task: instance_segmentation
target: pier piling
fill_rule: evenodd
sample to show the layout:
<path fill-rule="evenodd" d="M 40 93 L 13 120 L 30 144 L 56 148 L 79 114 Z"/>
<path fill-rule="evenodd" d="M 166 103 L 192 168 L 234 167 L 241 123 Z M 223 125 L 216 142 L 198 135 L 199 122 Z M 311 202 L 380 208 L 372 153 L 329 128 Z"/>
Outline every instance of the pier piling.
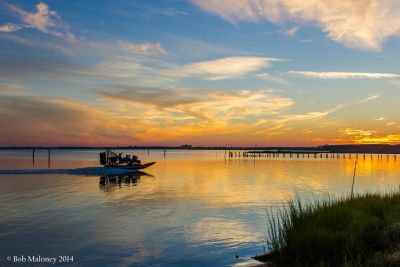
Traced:
<path fill-rule="evenodd" d="M 48 148 L 48 168 L 50 168 L 50 154 L 51 156 L 50 148 Z"/>

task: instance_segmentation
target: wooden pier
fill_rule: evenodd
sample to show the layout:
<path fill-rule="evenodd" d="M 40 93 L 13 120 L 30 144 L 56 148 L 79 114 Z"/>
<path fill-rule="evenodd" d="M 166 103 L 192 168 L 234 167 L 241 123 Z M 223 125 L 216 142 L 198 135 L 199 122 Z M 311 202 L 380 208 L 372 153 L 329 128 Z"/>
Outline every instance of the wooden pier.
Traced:
<path fill-rule="evenodd" d="M 397 154 L 391 153 L 368 153 L 346 152 L 334 152 L 323 150 L 291 150 L 271 149 L 269 150 L 225 150 L 224 158 L 279 158 L 309 158 L 332 159 L 361 159 L 365 160 L 369 158 L 372 160 L 374 156 L 381 160 L 383 159 L 384 155 L 387 160 L 393 158 L 396 162 Z"/>

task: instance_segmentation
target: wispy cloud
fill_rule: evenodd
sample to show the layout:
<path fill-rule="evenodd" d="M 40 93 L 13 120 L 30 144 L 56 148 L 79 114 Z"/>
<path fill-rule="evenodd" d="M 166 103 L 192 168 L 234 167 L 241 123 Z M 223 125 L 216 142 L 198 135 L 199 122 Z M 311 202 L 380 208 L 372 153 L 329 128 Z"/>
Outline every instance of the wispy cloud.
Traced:
<path fill-rule="evenodd" d="M 11 94 L 25 93 L 27 89 L 26 87 L 20 84 L 14 83 L 0 83 L 0 94 L 4 94 L 13 93 Z"/>
<path fill-rule="evenodd" d="M 125 16 L 136 16 L 148 18 L 152 18 L 156 16 L 163 16 L 174 17 L 185 16 L 189 15 L 188 11 L 185 10 L 180 8 L 170 6 L 164 7 L 159 7 L 152 5 L 150 6 L 145 4 L 141 4 L 141 3 L 137 1 L 132 1 L 134 2 L 128 2 L 129 7 L 124 7 L 124 10 L 120 10 L 119 13 Z"/>
<path fill-rule="evenodd" d="M 255 53 L 247 50 L 240 49 L 229 47 L 228 46 L 205 41 L 200 39 L 190 38 L 169 33 L 165 35 L 168 37 L 169 46 L 173 47 L 175 51 L 179 51 L 179 55 L 188 58 L 199 58 L 201 59 L 213 57 L 219 57 L 237 55 L 247 56 L 251 55 L 255 55 Z"/>
<path fill-rule="evenodd" d="M 258 77 L 261 79 L 275 83 L 282 84 L 287 84 L 288 82 L 283 78 L 281 76 L 273 75 L 269 73 L 259 73 L 261 74 L 257 74 L 257 78 Z"/>
<path fill-rule="evenodd" d="M 23 27 L 17 24 L 9 23 L 5 23 L 7 24 L 0 25 L 0 32 L 14 32 L 19 30 Z"/>
<path fill-rule="evenodd" d="M 314 111 L 302 113 L 288 114 L 277 114 L 277 116 L 268 119 L 264 118 L 257 120 L 254 124 L 253 135 L 260 135 L 265 137 L 275 135 L 280 135 L 292 131 L 293 129 L 297 129 L 307 127 L 307 126 L 315 128 L 315 122 L 320 120 L 337 111 L 347 105 L 345 104 L 340 104 L 336 106 L 322 111 Z M 311 129 L 307 129 L 307 132 L 313 131 Z M 298 134 L 296 131 L 295 136 Z"/>
<path fill-rule="evenodd" d="M 296 114 L 284 115 L 280 116 L 280 117 L 283 122 L 292 121 L 303 121 L 320 119 L 327 116 L 328 115 L 337 111 L 345 106 L 345 104 L 340 104 L 335 106 L 324 111 L 317 111 L 309 112 L 302 114 Z"/>
<path fill-rule="evenodd" d="M 262 20 L 266 20 L 278 24 L 287 21 L 298 23 L 308 23 L 320 27 L 322 31 L 326 33 L 329 38 L 346 46 L 370 50 L 380 50 L 382 44 L 388 37 L 399 35 L 400 25 L 400 19 L 398 15 L 400 11 L 400 7 L 396 0 L 388 0 L 384 1 L 378 0 L 347 1 L 337 0 L 330 1 L 318 0 L 301 1 L 285 0 L 280 1 L 266 0 L 244 0 L 240 1 L 222 0 L 192 0 L 196 5 L 209 12 L 217 15 L 233 23 L 240 21 L 245 21 L 256 22 Z"/>
<path fill-rule="evenodd" d="M 228 57 L 219 59 L 189 63 L 184 65 L 177 65 L 155 59 L 151 62 L 148 58 L 144 60 L 140 58 L 129 55 L 120 55 L 117 53 L 112 56 L 105 59 L 86 72 L 90 75 L 113 78 L 136 78 L 135 82 L 143 84 L 168 83 L 175 83 L 180 80 L 188 77 L 210 80 L 222 80 L 236 78 L 241 78 L 248 74 L 271 66 L 274 61 L 283 61 L 277 58 L 255 57 Z"/>
<path fill-rule="evenodd" d="M 207 89 L 191 89 L 185 88 L 165 89 L 144 87 L 120 86 L 113 90 L 101 90 L 99 93 L 109 99 L 113 99 L 119 102 L 129 102 L 143 105 L 172 114 L 183 114 L 190 117 L 218 124 L 228 124 L 228 122 L 234 123 L 233 120 L 247 119 L 254 120 L 258 120 L 260 116 L 271 115 L 276 114 L 294 104 L 292 99 L 279 96 L 272 93 L 266 90 L 257 90 L 253 91 L 247 90 L 226 90 L 222 91 Z M 168 98 L 164 97 L 168 94 Z"/>
<path fill-rule="evenodd" d="M 377 94 L 370 95 L 360 101 L 360 103 L 364 103 L 378 98 L 380 97 L 382 93 L 375 93 Z"/>
<path fill-rule="evenodd" d="M 395 86 L 400 87 L 400 80 L 392 80 L 388 81 L 389 83 Z"/>
<path fill-rule="evenodd" d="M 69 41 L 76 41 L 75 35 L 69 31 L 69 26 L 62 22 L 60 17 L 56 11 L 50 10 L 48 6 L 44 2 L 39 2 L 36 6 L 36 12 L 32 13 L 24 10 L 14 5 L 8 4 L 9 9 L 19 14 L 21 19 L 25 24 L 18 25 L 18 29 L 14 26 L 10 28 L 14 31 L 24 28 L 33 28 L 39 31 L 59 37 Z M 9 23 L 5 25 L 10 25 Z"/>
<path fill-rule="evenodd" d="M 300 28 L 298 27 L 295 27 L 291 28 L 285 31 L 284 32 L 285 35 L 290 37 L 294 37 L 297 33 Z"/>
<path fill-rule="evenodd" d="M 387 73 L 376 73 L 354 72 L 326 72 L 306 71 L 288 71 L 288 74 L 298 77 L 301 77 L 317 79 L 323 79 L 327 80 L 336 79 L 388 79 L 399 78 L 400 76 L 399 74 Z"/>
<path fill-rule="evenodd" d="M 40 77 L 40 79 L 45 79 L 56 80 L 63 77 L 70 83 L 73 76 L 76 79 L 81 76 L 86 66 L 63 59 L 59 59 L 40 56 L 12 55 L 4 55 L 0 57 L 0 77 L 3 77 L 8 80 L 15 81 Z"/>
<path fill-rule="evenodd" d="M 272 62 L 279 61 L 283 59 L 260 57 L 227 57 L 225 58 L 212 60 L 192 63 L 183 66 L 179 71 L 188 76 L 203 76 L 209 79 L 218 79 L 237 78 L 243 75 L 271 66 Z"/>
<path fill-rule="evenodd" d="M 129 53 L 139 54 L 148 55 L 168 55 L 168 52 L 162 47 L 160 43 L 149 43 L 147 42 L 139 44 L 132 43 L 123 41 L 119 41 L 118 44 L 119 48 L 123 51 Z"/>
<path fill-rule="evenodd" d="M 78 54 L 80 50 L 75 46 L 71 46 L 71 43 L 67 42 L 49 42 L 49 41 L 42 38 L 28 37 L 23 37 L 19 35 L 11 34 L 0 34 L 0 39 L 1 39 L 13 42 L 27 47 L 31 47 L 43 50 L 49 50 L 54 51 L 71 56 L 72 55 Z"/>
<path fill-rule="evenodd" d="M 157 71 L 164 66 L 173 67 L 158 58 L 169 53 L 158 43 L 136 43 L 119 40 L 111 42 L 97 42 L 81 39 L 74 42 L 64 42 L 62 39 L 49 41 L 43 38 L 27 37 L 6 33 L 8 34 L 0 34 L 0 39 L 11 41 L 18 44 L 42 50 L 52 50 L 66 55 L 69 57 L 52 58 L 48 56 L 41 56 L 27 55 L 23 54 L 14 56 L 4 56 L 0 58 L 0 63 L 5 63 L 0 65 L 0 75 L 8 78 L 17 77 L 31 77 L 31 74 L 38 74 L 42 78 L 58 78 L 63 75 L 69 78 L 72 73 L 76 76 L 75 81 L 84 77 L 91 78 L 97 77 L 107 79 L 123 79 L 137 79 L 138 83 L 145 80 L 151 82 L 157 81 L 161 83 L 170 82 L 168 79 L 158 75 Z M 74 63 L 77 55 L 91 56 L 97 59 L 98 63 L 86 64 Z"/>
<path fill-rule="evenodd" d="M 350 128 L 347 128 L 340 130 L 340 133 L 345 135 L 358 136 L 370 136 L 377 132 L 376 131 L 366 130 L 356 129 Z"/>
<path fill-rule="evenodd" d="M 373 119 L 376 121 L 380 121 L 385 120 L 385 117 L 381 117 L 383 116 Z"/>

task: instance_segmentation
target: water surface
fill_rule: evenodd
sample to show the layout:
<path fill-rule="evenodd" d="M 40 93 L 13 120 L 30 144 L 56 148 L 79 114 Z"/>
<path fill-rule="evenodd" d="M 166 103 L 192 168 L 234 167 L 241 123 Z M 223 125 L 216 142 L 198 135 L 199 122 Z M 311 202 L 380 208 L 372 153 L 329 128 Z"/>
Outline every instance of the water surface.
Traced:
<path fill-rule="evenodd" d="M 267 208 L 278 209 L 289 199 L 296 195 L 306 201 L 331 196 L 341 196 L 350 194 L 355 159 L 355 155 L 350 158 L 304 158 L 295 156 L 291 158 L 244 158 L 224 159 L 224 151 L 167 150 L 165 157 L 163 151 L 132 150 L 125 153 L 138 153 L 143 162 L 156 161 L 158 163 L 142 173 L 131 175 L 100 175 L 88 173 L 77 175 L 72 171 L 59 171 L 98 166 L 98 150 L 51 150 L 50 171 L 40 171 L 48 169 L 48 150 L 36 150 L 34 165 L 31 150 L 1 150 L 0 155 L 0 249 L 1 266 L 19 266 L 6 261 L 6 257 L 11 255 L 74 256 L 74 263 L 67 266 L 225 266 L 238 265 L 248 262 L 250 256 L 262 251 L 266 238 Z M 364 159 L 361 155 L 358 159 L 355 186 L 355 192 L 382 192 L 399 189 L 400 180 L 400 158 L 368 156 Z M 29 170 L 36 169 L 36 173 L 25 174 L 2 173 L 1 170 Z"/>

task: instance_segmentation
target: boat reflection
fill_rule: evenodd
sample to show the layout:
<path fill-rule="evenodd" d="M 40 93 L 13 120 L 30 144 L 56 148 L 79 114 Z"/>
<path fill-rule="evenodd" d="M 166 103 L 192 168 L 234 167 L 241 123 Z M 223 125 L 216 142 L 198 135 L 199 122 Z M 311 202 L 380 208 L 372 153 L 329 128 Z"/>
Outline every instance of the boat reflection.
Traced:
<path fill-rule="evenodd" d="M 142 176 L 148 176 L 153 177 L 153 176 L 147 173 L 138 171 L 136 172 L 131 172 L 123 174 L 113 175 L 108 175 L 100 176 L 99 179 L 99 184 L 100 190 L 104 191 L 105 192 L 111 192 L 113 188 L 120 188 L 125 187 L 136 186 Z"/>

